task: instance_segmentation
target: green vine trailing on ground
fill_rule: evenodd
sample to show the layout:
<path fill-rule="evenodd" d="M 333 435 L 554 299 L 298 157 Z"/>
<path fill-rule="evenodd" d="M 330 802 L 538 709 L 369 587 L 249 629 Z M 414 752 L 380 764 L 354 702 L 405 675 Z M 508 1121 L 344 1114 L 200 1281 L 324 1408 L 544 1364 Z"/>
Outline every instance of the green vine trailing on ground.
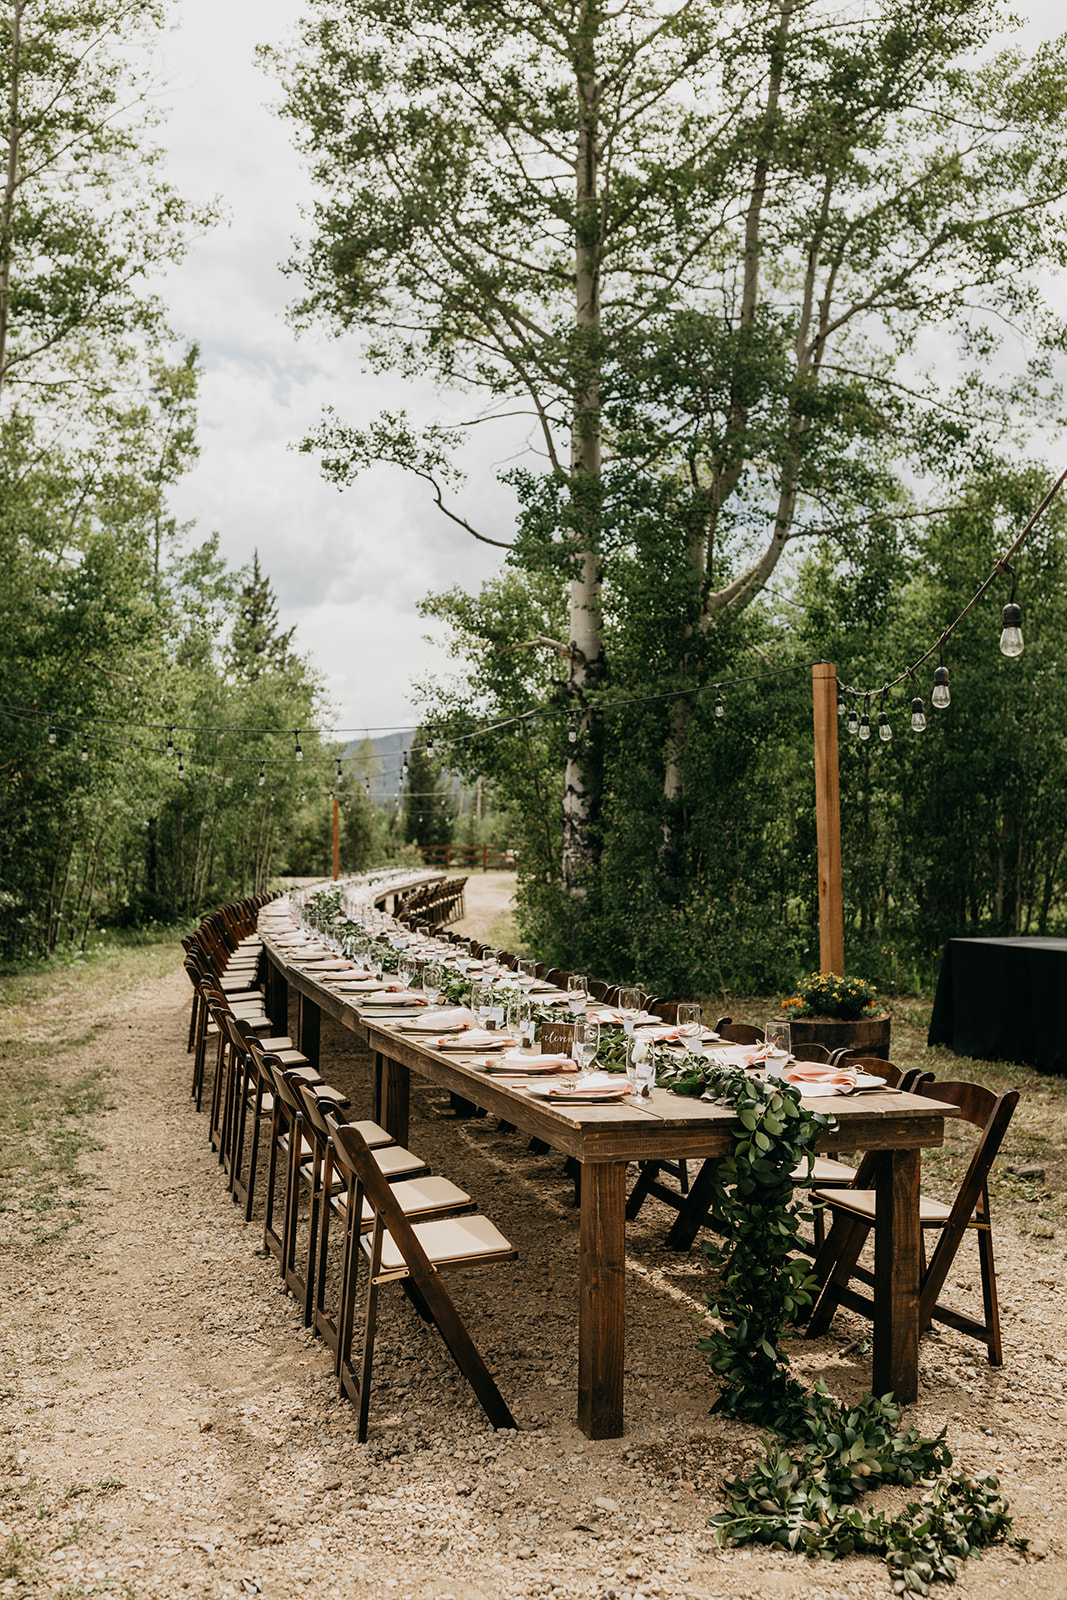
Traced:
<path fill-rule="evenodd" d="M 897 1594 L 928 1595 L 933 1582 L 953 1582 L 964 1559 L 1010 1534 L 1012 1519 L 995 1477 L 954 1472 L 944 1430 L 933 1438 L 900 1427 L 902 1410 L 890 1396 L 865 1395 L 851 1406 L 838 1402 L 819 1382 L 811 1393 L 793 1377 L 782 1340 L 811 1300 L 814 1281 L 796 1246 L 811 1209 L 792 1173 L 806 1162 L 809 1175 L 816 1142 L 834 1119 L 802 1106 L 798 1090 L 778 1080 L 760 1081 L 738 1068 L 718 1067 L 707 1058 L 654 1047 L 658 1084 L 682 1095 L 699 1096 L 734 1110 L 739 1121 L 732 1154 L 718 1166 L 713 1206 L 718 1235 L 701 1246 L 720 1276 L 718 1293 L 703 1298 L 716 1324 L 699 1345 L 721 1386 L 714 1410 L 771 1431 L 754 1470 L 722 1485 L 726 1509 L 710 1521 L 722 1541 L 779 1545 L 829 1560 L 853 1553 L 882 1554 Z M 919 1488 L 922 1494 L 896 1515 L 864 1512 L 856 1503 L 864 1493 L 888 1485 Z M 604 1028 L 597 1063 L 614 1071 L 626 1067 L 623 1029 Z M 452 1003 L 469 1000 L 471 984 L 457 974 L 446 979 L 442 992 Z M 387 968 L 395 968 L 395 951 L 378 946 Z M 541 1020 L 559 1019 L 558 1010 L 536 1007 Z"/>
<path fill-rule="evenodd" d="M 713 1208 L 720 1235 L 701 1245 L 722 1280 L 717 1295 L 703 1297 L 717 1325 L 699 1344 L 721 1386 L 714 1410 L 770 1429 L 782 1443 L 764 1440 L 762 1459 L 749 1474 L 723 1484 L 727 1510 L 711 1519 L 721 1540 L 775 1544 L 830 1559 L 856 1552 L 884 1554 L 896 1593 L 928 1594 L 933 1582 L 955 1580 L 962 1559 L 1010 1533 L 1011 1515 L 994 1476 L 972 1479 L 960 1471 L 946 1475 L 953 1462 L 943 1431 L 934 1439 L 900 1427 L 902 1409 L 888 1396 L 866 1395 L 850 1407 L 834 1399 L 820 1383 L 811 1394 L 792 1377 L 782 1338 L 811 1301 L 814 1281 L 795 1251 L 800 1225 L 812 1212 L 793 1184 L 793 1169 L 811 1160 L 817 1139 L 833 1119 L 803 1107 L 796 1089 L 692 1057 L 672 1060 L 658 1052 L 658 1082 L 680 1094 L 697 1095 L 735 1110 L 740 1122 L 732 1153 L 718 1168 Z M 855 1503 L 864 1492 L 889 1484 L 923 1487 L 923 1495 L 896 1516 L 864 1513 Z"/>

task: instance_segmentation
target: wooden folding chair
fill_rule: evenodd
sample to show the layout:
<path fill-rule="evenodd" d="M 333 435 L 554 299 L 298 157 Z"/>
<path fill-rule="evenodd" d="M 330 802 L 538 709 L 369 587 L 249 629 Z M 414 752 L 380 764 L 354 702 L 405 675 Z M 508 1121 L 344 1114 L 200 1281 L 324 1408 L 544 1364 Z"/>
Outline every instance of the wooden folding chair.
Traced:
<path fill-rule="evenodd" d="M 316 1098 L 314 1088 L 300 1087 L 307 1127 L 322 1150 L 316 1191 L 312 1193 L 312 1219 L 318 1218 L 317 1256 L 311 1325 L 337 1359 L 339 1344 L 339 1308 L 331 1310 L 328 1305 L 328 1263 L 332 1221 L 336 1218 L 343 1229 L 344 1249 L 349 1249 L 348 1222 L 354 1205 L 357 1175 L 334 1145 L 333 1129 L 341 1120 L 333 1103 Z M 390 1186 L 406 1217 L 417 1218 L 475 1210 L 471 1197 L 447 1178 L 425 1174 L 397 1180 Z M 356 1125 L 372 1151 L 380 1155 L 383 1141 L 375 1136 L 385 1131 L 362 1121 Z M 373 1225 L 373 1210 L 364 1198 L 359 1231 L 364 1232 Z"/>
<path fill-rule="evenodd" d="M 303 1308 L 305 1324 L 310 1326 L 316 1242 L 314 1225 L 310 1225 L 307 1247 L 298 1260 L 298 1247 L 301 1197 L 305 1189 L 311 1196 L 321 1180 L 322 1151 L 307 1123 L 298 1072 L 288 1072 L 277 1058 L 265 1054 L 262 1062 L 272 1081 L 273 1096 L 272 1135 L 265 1206 L 264 1245 L 278 1259 L 280 1276 Z M 370 1121 L 361 1125 L 374 1146 L 374 1162 L 386 1180 L 428 1171 L 425 1163 L 411 1152 L 395 1143 L 386 1131 Z M 348 1103 L 340 1093 L 321 1083 L 314 1086 L 318 1100 L 330 1100 L 336 1111 Z M 285 1187 L 280 1232 L 274 1222 L 279 1171 L 283 1174 Z"/>
<path fill-rule="evenodd" d="M 810 1173 L 808 1161 L 800 1162 L 793 1170 L 792 1179 L 795 1186 L 800 1187 L 847 1189 L 867 1184 L 873 1173 L 873 1156 L 865 1156 L 857 1167 L 826 1157 L 816 1156 L 812 1158 Z M 834 1052 L 831 1065 L 847 1065 L 881 1078 L 887 1087 L 915 1093 L 918 1083 L 933 1081 L 933 1074 L 920 1067 L 903 1070 L 883 1058 L 854 1055 L 845 1050 Z M 816 1254 L 825 1240 L 825 1211 L 823 1203 L 816 1203 L 813 1212 L 813 1248 L 802 1243 L 800 1247 L 805 1253 Z"/>
<path fill-rule="evenodd" d="M 364 1199 L 374 1215 L 371 1230 L 358 1235 L 350 1228 L 351 1246 L 346 1252 L 339 1325 L 338 1371 L 340 1392 L 354 1400 L 358 1409 L 357 1438 L 366 1442 L 379 1291 L 385 1283 L 408 1280 L 409 1292 L 419 1303 L 423 1315 L 436 1326 L 456 1365 L 468 1380 L 493 1428 L 514 1428 L 516 1423 L 441 1281 L 446 1271 L 513 1259 L 518 1253 L 487 1218 L 477 1213 L 416 1223 L 405 1217 L 390 1186 L 377 1167 L 367 1143 L 354 1127 L 337 1125 L 332 1135 L 339 1155 L 357 1175 L 350 1217 L 361 1216 Z M 353 1330 L 361 1262 L 364 1280 L 361 1346 L 357 1361 L 353 1361 Z"/>
<path fill-rule="evenodd" d="M 725 1016 L 717 1019 L 713 1030 L 726 1042 L 748 1045 L 761 1044 L 765 1042 L 765 1031 L 758 1026 L 740 1023 L 734 1023 L 730 1017 Z"/>
<path fill-rule="evenodd" d="M 224 1017 L 230 1045 L 220 1137 L 223 1164 L 229 1175 L 229 1188 L 235 1203 L 243 1205 L 245 1220 L 251 1220 L 259 1153 L 261 1126 L 273 1111 L 273 1095 L 269 1073 L 264 1073 L 260 1064 L 265 1054 L 270 1054 L 290 1072 L 299 1069 L 302 1082 L 321 1083 L 321 1078 L 287 1036 L 258 1038 L 248 1022 L 227 1012 Z M 250 1143 L 248 1139 L 249 1117 L 253 1126 Z M 247 1171 L 245 1162 L 246 1148 L 249 1144 Z"/>
<path fill-rule="evenodd" d="M 936 1320 L 986 1343 L 989 1365 L 1000 1366 L 1003 1361 L 988 1194 L 988 1175 L 1020 1097 L 1016 1089 L 997 1095 L 984 1086 L 970 1083 L 929 1081 L 916 1085 L 915 1093 L 959 1107 L 961 1118 L 981 1130 L 980 1136 L 952 1204 L 920 1197 L 920 1226 L 923 1231 L 937 1231 L 938 1240 L 928 1264 L 924 1259 L 920 1277 L 919 1327 L 922 1332 Z M 874 1302 L 847 1287 L 851 1277 L 873 1286 L 874 1276 L 857 1261 L 876 1217 L 874 1188 L 814 1191 L 833 1213 L 834 1221 L 813 1270 L 823 1289 L 808 1321 L 808 1338 L 824 1334 L 839 1304 L 871 1316 Z M 977 1232 L 983 1299 L 982 1322 L 940 1304 L 939 1297 L 961 1241 L 968 1230 Z"/>

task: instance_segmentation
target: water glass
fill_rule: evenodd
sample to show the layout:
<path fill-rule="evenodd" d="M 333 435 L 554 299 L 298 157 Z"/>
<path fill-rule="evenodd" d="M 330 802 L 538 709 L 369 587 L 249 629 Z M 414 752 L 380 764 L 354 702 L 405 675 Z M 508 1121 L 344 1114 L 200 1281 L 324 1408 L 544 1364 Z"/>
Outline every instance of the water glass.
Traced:
<path fill-rule="evenodd" d="M 687 1053 L 702 1054 L 702 1007 L 695 1003 L 679 1003 L 677 1010 L 677 1026 L 680 1037 Z"/>
<path fill-rule="evenodd" d="M 567 981 L 568 1002 L 573 1013 L 577 1017 L 585 1012 L 588 998 L 587 988 L 588 982 L 586 975 L 572 974 Z"/>
<path fill-rule="evenodd" d="M 435 961 L 427 961 L 424 966 L 422 972 L 422 985 L 423 991 L 431 1005 L 435 1005 L 440 999 L 444 976 L 441 965 Z"/>
<path fill-rule="evenodd" d="M 632 1093 L 637 1097 L 648 1097 L 655 1086 L 655 1071 L 654 1048 L 651 1042 L 631 1034 L 626 1043 L 626 1071 Z"/>
<path fill-rule="evenodd" d="M 525 1049 L 531 1049 L 534 1043 L 535 1025 L 532 1003 L 529 997 L 521 992 L 515 992 L 510 996 L 507 1022 L 508 1030 L 513 1034 L 519 1047 Z"/>
<path fill-rule="evenodd" d="M 573 1048 L 575 1059 L 584 1070 L 588 1070 L 595 1058 L 599 1048 L 600 1036 L 600 1026 L 598 1022 L 584 1017 L 578 1017 L 575 1022 Z"/>
<path fill-rule="evenodd" d="M 529 984 L 535 982 L 537 961 L 533 958 L 519 958 L 517 971 L 521 980 Z"/>
<path fill-rule="evenodd" d="M 781 1078 L 791 1052 L 791 1032 L 789 1023 L 778 1019 L 773 1019 L 767 1023 L 765 1030 L 765 1039 L 769 1054 L 766 1066 L 766 1077 L 771 1078 Z"/>

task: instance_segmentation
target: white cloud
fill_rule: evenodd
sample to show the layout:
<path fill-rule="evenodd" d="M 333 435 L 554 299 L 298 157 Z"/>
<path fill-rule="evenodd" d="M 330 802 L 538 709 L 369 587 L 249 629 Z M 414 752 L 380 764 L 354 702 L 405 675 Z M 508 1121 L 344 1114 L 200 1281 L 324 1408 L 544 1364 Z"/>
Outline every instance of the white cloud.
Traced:
<path fill-rule="evenodd" d="M 310 203 L 310 184 L 290 141 L 291 127 L 271 109 L 278 88 L 254 63 L 257 43 L 284 43 L 295 25 L 293 0 L 183 0 L 176 30 L 167 36 L 158 57 L 165 102 L 173 108 L 164 134 L 170 179 L 181 192 L 201 202 L 218 193 L 231 219 L 193 247 L 185 263 L 169 273 L 163 285 L 173 324 L 183 337 L 198 339 L 202 349 L 201 459 L 175 495 L 177 513 L 204 534 L 217 529 L 228 559 L 243 564 L 256 548 L 276 590 L 284 624 L 297 624 L 297 642 L 323 669 L 343 727 L 412 722 L 411 679 L 449 666 L 442 650 L 424 642 L 427 626 L 415 610 L 428 589 L 458 584 L 469 589 L 498 569 L 502 556 L 455 528 L 434 508 L 428 487 L 392 469 L 378 468 L 342 494 L 320 479 L 316 461 L 291 449 L 328 404 L 349 421 L 365 421 L 384 408 L 405 406 L 423 418 L 446 410 L 430 390 L 361 373 L 354 342 L 315 335 L 296 340 L 285 321 L 286 308 L 300 288 L 280 270 L 305 226 L 299 210 Z M 464 512 L 492 537 L 510 537 L 510 498 L 495 482 L 495 463 L 514 453 L 523 431 L 515 424 L 475 445 Z M 1030 0 L 1022 44 L 1028 49 L 1063 26 L 1060 0 Z"/>

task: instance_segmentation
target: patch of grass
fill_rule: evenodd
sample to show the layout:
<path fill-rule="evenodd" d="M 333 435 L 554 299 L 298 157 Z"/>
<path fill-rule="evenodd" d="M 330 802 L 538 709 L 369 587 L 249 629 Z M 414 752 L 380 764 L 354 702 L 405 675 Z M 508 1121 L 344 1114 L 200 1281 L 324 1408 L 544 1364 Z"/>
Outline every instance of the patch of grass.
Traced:
<path fill-rule="evenodd" d="M 28 1579 L 27 1566 L 35 1564 L 37 1560 L 37 1553 L 29 1542 L 15 1532 L 8 1536 L 0 1550 L 0 1581 Z"/>
<path fill-rule="evenodd" d="M 72 1078 L 57 1069 L 62 1057 L 93 1044 L 130 993 L 175 968 L 181 956 L 180 946 L 163 943 L 130 948 L 113 946 L 77 967 L 51 963 L 5 976 L 0 982 L 0 1204 L 9 1232 L 12 1212 L 20 1213 L 13 1242 L 16 1248 L 34 1248 L 63 1232 L 72 1223 L 79 1207 L 75 1191 L 86 1181 L 79 1165 L 85 1152 L 101 1148 L 91 1126 L 92 1118 L 109 1104 L 102 1074 L 94 1069 Z"/>

